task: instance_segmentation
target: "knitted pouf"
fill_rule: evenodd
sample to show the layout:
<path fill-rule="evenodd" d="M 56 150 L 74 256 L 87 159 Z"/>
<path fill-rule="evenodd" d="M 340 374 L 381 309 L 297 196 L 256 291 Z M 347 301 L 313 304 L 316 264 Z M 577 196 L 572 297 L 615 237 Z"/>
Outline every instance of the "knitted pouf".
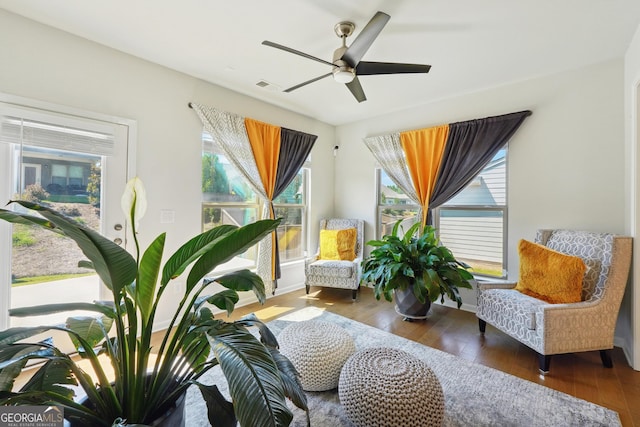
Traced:
<path fill-rule="evenodd" d="M 280 345 L 280 352 L 290 360 L 300 374 L 302 387 L 306 391 L 324 391 L 334 389 L 338 386 L 341 369 L 345 362 L 355 351 L 355 345 L 353 339 L 346 330 L 335 324 L 322 321 L 311 320 L 292 324 L 283 329 L 277 338 Z"/>
<path fill-rule="evenodd" d="M 339 399 L 347 416 L 356 427 L 440 426 L 444 418 L 444 397 L 441 385 L 436 376 L 426 363 L 406 352 L 392 348 L 371 348 L 357 351 L 345 364 L 341 372 L 338 389 Z"/>

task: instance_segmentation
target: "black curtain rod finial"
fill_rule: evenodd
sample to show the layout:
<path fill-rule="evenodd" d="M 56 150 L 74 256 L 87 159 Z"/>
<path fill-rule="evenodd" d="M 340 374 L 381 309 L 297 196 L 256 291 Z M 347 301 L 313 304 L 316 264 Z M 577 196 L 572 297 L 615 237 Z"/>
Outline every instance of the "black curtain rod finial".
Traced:
<path fill-rule="evenodd" d="M 189 108 L 193 109 L 193 106 L 191 102 L 189 102 L 188 105 Z"/>

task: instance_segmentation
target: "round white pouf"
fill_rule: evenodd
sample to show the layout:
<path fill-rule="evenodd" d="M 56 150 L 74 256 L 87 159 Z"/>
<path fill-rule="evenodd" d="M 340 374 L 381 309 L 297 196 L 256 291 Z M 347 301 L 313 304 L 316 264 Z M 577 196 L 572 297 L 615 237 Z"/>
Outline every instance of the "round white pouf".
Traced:
<path fill-rule="evenodd" d="M 441 385 L 436 376 L 426 363 L 406 352 L 392 348 L 370 348 L 356 352 L 345 364 L 340 375 L 338 391 L 340 401 L 348 418 L 356 427 L 441 426 L 444 418 L 444 397 Z"/>
<path fill-rule="evenodd" d="M 284 328 L 277 338 L 280 346 L 280 352 L 290 360 L 300 374 L 302 387 L 306 391 L 324 391 L 334 389 L 338 386 L 341 370 L 345 362 L 355 351 L 355 345 L 353 340 L 346 330 L 339 326 L 329 322 L 312 320 L 295 323 Z"/>

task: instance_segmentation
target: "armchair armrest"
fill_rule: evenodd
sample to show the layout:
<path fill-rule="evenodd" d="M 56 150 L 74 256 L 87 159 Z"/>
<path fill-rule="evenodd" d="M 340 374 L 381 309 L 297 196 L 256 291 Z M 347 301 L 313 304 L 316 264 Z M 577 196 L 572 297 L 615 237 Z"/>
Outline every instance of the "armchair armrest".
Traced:
<path fill-rule="evenodd" d="M 319 254 L 317 253 L 312 256 L 308 257 L 305 258 L 305 266 L 306 266 L 318 260 L 319 258 Z"/>
<path fill-rule="evenodd" d="M 356 276 L 359 283 L 362 272 L 362 268 L 361 264 L 363 259 L 362 257 L 355 257 L 353 261 L 356 265 Z"/>
<path fill-rule="evenodd" d="M 583 351 L 609 348 L 613 348 L 613 339 L 617 316 L 617 311 L 603 303 L 601 300 L 564 304 L 550 304 L 541 306 L 535 315 L 537 325 L 543 325 L 542 332 L 544 339 L 545 354 L 552 354 L 570 351 Z"/>
<path fill-rule="evenodd" d="M 588 301 L 584 301 L 572 303 L 568 303 L 550 304 L 541 306 L 541 310 L 544 311 L 547 316 L 562 316 L 562 313 L 569 313 L 575 310 L 584 310 L 585 308 L 596 307 L 600 306 L 600 300 L 592 300 Z M 585 313 L 584 311 L 580 311 L 580 313 Z"/>
<path fill-rule="evenodd" d="M 516 287 L 517 282 L 513 281 L 488 281 L 482 282 L 476 281 L 478 291 L 482 290 L 495 289 L 512 289 Z"/>

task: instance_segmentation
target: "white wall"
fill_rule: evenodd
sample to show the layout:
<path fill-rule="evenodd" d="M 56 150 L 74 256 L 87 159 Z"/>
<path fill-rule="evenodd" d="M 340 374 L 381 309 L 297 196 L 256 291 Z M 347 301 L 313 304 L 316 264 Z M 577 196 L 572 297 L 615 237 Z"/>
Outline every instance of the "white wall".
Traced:
<path fill-rule="evenodd" d="M 508 165 L 508 259 L 509 279 L 517 280 L 519 267 L 516 243 L 522 238 L 533 240 L 537 228 L 569 228 L 618 233 L 628 232 L 626 224 L 625 159 L 623 76 L 624 66 L 622 59 L 558 74 L 503 86 L 455 98 L 428 103 L 421 107 L 338 127 L 337 136 L 340 149 L 336 164 L 336 212 L 338 216 L 360 217 L 366 220 L 366 239 L 374 238 L 375 210 L 376 199 L 374 175 L 375 161 L 363 142 L 363 137 L 415 129 L 529 109 L 534 113 L 526 119 L 509 144 Z M 632 343 L 629 330 L 622 329 L 616 344 L 629 348 Z"/>
<path fill-rule="evenodd" d="M 638 168 L 640 161 L 640 152 L 638 148 L 640 144 L 640 26 L 639 26 L 625 56 L 625 77 L 624 81 L 625 113 L 625 133 L 627 160 L 627 179 L 628 185 L 627 189 L 628 199 L 627 205 L 629 232 L 633 236 L 637 237 L 637 232 L 640 227 L 640 219 L 637 214 L 640 210 L 640 186 Z M 628 287 L 625 297 L 623 311 L 620 317 L 620 323 L 625 329 L 625 334 L 633 336 L 633 347 L 631 357 L 635 369 L 640 370 L 640 275 L 638 275 L 637 270 L 632 267 L 632 287 Z M 640 242 L 634 238 L 633 265 L 637 266 L 640 261 Z"/>
<path fill-rule="evenodd" d="M 149 208 L 140 228 L 143 248 L 162 231 L 168 232 L 166 254 L 170 254 L 189 238 L 200 232 L 201 170 L 201 122 L 187 104 L 191 101 L 212 106 L 274 124 L 318 135 L 312 154 L 312 191 L 313 197 L 311 221 L 316 233 L 320 217 L 333 213 L 333 147 L 335 143 L 334 127 L 139 59 L 0 10 L 0 92 L 8 94 L 135 120 L 138 128 L 136 167 L 137 173 L 143 180 L 147 189 Z M 292 267 L 282 269 L 288 274 L 280 283 L 281 288 L 302 285 L 302 267 L 299 263 Z M 160 210 L 175 210 L 175 224 L 160 224 Z M 171 313 L 170 301 L 159 312 L 160 321 L 166 320 Z"/>

